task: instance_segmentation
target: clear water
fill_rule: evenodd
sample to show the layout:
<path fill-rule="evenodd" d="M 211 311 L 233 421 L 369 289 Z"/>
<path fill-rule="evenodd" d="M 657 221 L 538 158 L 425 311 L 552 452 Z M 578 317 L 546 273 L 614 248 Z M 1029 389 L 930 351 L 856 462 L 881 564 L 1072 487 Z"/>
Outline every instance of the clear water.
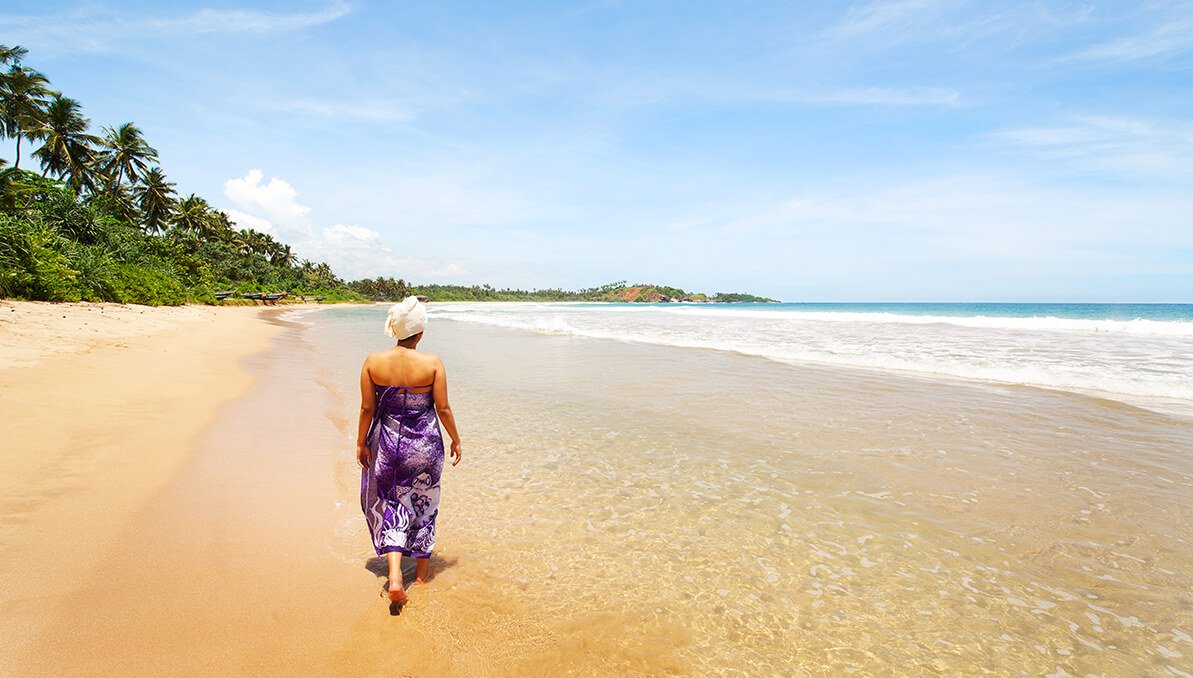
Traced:
<path fill-rule="evenodd" d="M 973 380 L 770 359 L 744 352 L 682 347 L 710 334 L 743 345 L 777 329 L 748 316 L 698 315 L 684 309 L 518 305 L 436 305 L 423 348 L 440 354 L 448 365 L 453 403 L 465 440 L 465 462 L 445 473 L 437 561 L 444 570 L 402 619 L 420 629 L 446 629 L 387 650 L 428 671 L 476 665 L 493 674 L 547 675 L 812 675 L 873 674 L 1186 675 L 1193 668 L 1193 421 L 1105 399 Z M 318 380 L 333 395 L 330 416 L 344 434 L 336 468 L 341 529 L 331 548 L 347 562 L 365 562 L 369 544 L 355 500 L 359 477 L 351 456 L 357 373 L 363 353 L 389 345 L 382 333 L 383 307 L 326 310 L 293 318 L 320 359 Z M 1033 360 L 1065 365 L 1090 359 L 1114 363 L 1106 348 L 1086 337 L 1065 362 L 1063 344 L 1046 330 L 1001 330 L 984 342 L 1036 347 Z M 852 326 L 855 346 L 890 347 L 892 332 L 910 347 L 929 343 L 921 325 L 830 320 L 827 327 Z M 964 360 L 997 360 L 998 351 L 952 329 L 947 341 Z M 770 309 L 693 308 L 734 315 Z M 804 321 L 779 319 L 787 333 Z M 1114 351 L 1144 351 L 1123 340 Z M 559 319 L 573 329 L 540 328 Z M 829 331 L 815 324 L 803 336 Z"/>

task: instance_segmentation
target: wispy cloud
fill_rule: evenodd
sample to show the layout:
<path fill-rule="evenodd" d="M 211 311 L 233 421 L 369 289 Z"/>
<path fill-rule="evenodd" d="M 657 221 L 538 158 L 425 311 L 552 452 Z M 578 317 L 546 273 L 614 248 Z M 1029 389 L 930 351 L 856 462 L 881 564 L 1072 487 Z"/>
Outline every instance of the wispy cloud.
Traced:
<path fill-rule="evenodd" d="M 778 91 L 765 98 L 776 101 L 805 104 L 822 105 L 857 105 L 910 106 L 927 105 L 956 106 L 960 104 L 962 94 L 954 89 L 923 87 L 912 88 L 865 87 L 861 88 L 830 88 L 820 91 L 815 90 L 793 91 L 788 92 Z"/>
<path fill-rule="evenodd" d="M 724 242 L 752 242 L 766 236 L 776 256 L 790 257 L 792 270 L 807 266 L 816 274 L 835 275 L 856 271 L 851 267 L 840 268 L 840 262 L 859 256 L 858 242 L 867 241 L 866 251 L 880 259 L 892 255 L 891 265 L 904 272 L 916 269 L 916 262 L 989 265 L 1028 264 L 1048 267 L 1060 274 L 1075 274 L 1092 265 L 1115 260 L 1124 268 L 1107 272 L 1114 275 L 1146 272 L 1157 263 L 1157 253 L 1193 246 L 1193 232 L 1185 215 L 1193 213 L 1193 198 L 1178 190 L 1154 191 L 1039 188 L 1005 177 L 973 174 L 898 183 L 811 190 L 772 202 L 711 208 L 711 216 L 676 223 L 680 229 L 711 230 Z M 1120 256 L 1129 251 L 1138 254 L 1127 261 Z M 1175 272 L 1188 273 L 1188 266 Z"/>
<path fill-rule="evenodd" d="M 671 105 L 701 106 L 705 105 L 784 104 L 795 106 L 958 106 L 962 104 L 962 93 L 956 88 L 929 86 L 846 86 L 834 84 L 816 84 L 789 86 L 766 82 L 739 82 L 708 77 L 690 78 L 656 76 L 633 82 L 626 79 L 603 81 L 588 90 L 584 95 L 607 105 L 614 105 L 625 108 Z"/>
<path fill-rule="evenodd" d="M 0 26 L 10 42 L 45 51 L 64 52 L 106 52 L 123 43 L 143 37 L 158 38 L 185 35 L 199 35 L 219 33 L 257 35 L 300 30 L 332 22 L 348 14 L 353 9 L 346 2 L 336 1 L 314 10 L 295 12 L 276 12 L 236 9 L 201 9 L 192 13 L 172 16 L 150 16 L 97 9 L 78 10 L 73 12 L 39 16 L 0 15 Z"/>
<path fill-rule="evenodd" d="M 355 120 L 369 122 L 404 122 L 412 120 L 416 117 L 415 106 L 401 102 L 382 100 L 370 100 L 354 101 L 341 99 L 325 100 L 305 99 L 301 100 L 287 100 L 277 104 L 277 107 L 286 110 L 342 120 Z"/>
<path fill-rule="evenodd" d="M 928 25 L 936 23 L 954 3 L 937 0 L 879 0 L 855 7 L 845 13 L 840 20 L 826 31 L 826 37 L 837 38 L 849 38 L 883 36 L 884 40 L 895 42 L 915 36 L 924 37 L 923 29 Z"/>
<path fill-rule="evenodd" d="M 307 12 L 266 12 L 250 10 L 225 10 L 203 9 L 191 14 L 170 18 L 145 19 L 142 23 L 150 29 L 191 33 L 228 32 L 255 33 L 268 33 L 298 30 L 328 23 L 345 16 L 352 10 L 347 3 L 336 1 L 322 8 Z"/>
<path fill-rule="evenodd" d="M 850 9 L 818 36 L 819 44 L 835 46 L 863 52 L 906 46 L 937 44 L 968 50 L 981 43 L 999 52 L 1049 36 L 1054 36 L 1088 24 L 1095 15 L 1094 9 L 1087 5 L 1072 6 L 1030 1 L 1026 2 L 978 3 L 965 0 L 876 0 Z"/>
<path fill-rule="evenodd" d="M 1147 174 L 1172 180 L 1186 180 L 1193 172 L 1193 122 L 1091 115 L 1077 117 L 1061 124 L 1001 130 L 990 135 L 993 140 L 1007 148 L 1047 158 L 1079 160 L 1083 171 L 1095 169 Z"/>
<path fill-rule="evenodd" d="M 1125 62 L 1149 59 L 1163 59 L 1177 56 L 1193 50 L 1193 13 L 1187 3 L 1179 13 L 1166 13 L 1156 17 L 1150 24 L 1132 33 L 1098 43 L 1069 55 L 1062 61 L 1113 62 Z"/>

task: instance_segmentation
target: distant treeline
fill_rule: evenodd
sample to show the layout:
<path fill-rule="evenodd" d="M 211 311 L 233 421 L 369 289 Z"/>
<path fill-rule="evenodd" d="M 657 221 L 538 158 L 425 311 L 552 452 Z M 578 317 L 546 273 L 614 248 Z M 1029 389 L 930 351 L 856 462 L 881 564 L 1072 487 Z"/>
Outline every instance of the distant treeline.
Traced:
<path fill-rule="evenodd" d="M 654 302 L 732 303 L 737 302 L 772 302 L 776 300 L 742 293 L 720 293 L 710 296 L 698 293 L 690 293 L 678 288 L 646 284 L 629 285 L 622 281 L 598 287 L 572 291 L 558 289 L 526 290 L 506 288 L 498 289 L 487 284 L 470 286 L 450 285 L 415 285 L 400 279 L 380 277 L 373 279 L 364 279 L 349 283 L 351 288 L 366 298 L 376 301 L 396 301 L 411 295 L 421 295 L 432 301 L 525 301 Z"/>

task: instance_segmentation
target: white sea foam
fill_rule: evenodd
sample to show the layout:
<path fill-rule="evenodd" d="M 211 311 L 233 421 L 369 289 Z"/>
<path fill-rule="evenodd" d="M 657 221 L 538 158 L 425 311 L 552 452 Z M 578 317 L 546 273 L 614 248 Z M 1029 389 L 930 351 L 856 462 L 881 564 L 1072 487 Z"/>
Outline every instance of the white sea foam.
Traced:
<path fill-rule="evenodd" d="M 1129 320 L 1061 318 L 1052 316 L 1032 317 L 919 315 L 876 312 L 827 312 L 790 310 L 780 311 L 678 307 L 657 310 L 668 313 L 733 318 L 752 318 L 769 320 L 796 319 L 805 321 L 882 323 L 924 325 L 945 324 L 963 327 L 995 329 L 1072 332 L 1117 333 L 1151 336 L 1193 337 L 1193 321 L 1161 321 L 1139 318 Z"/>
<path fill-rule="evenodd" d="M 437 317 L 555 335 L 568 335 L 694 348 L 729 350 L 792 364 L 813 364 L 930 375 L 1124 396 L 1123 400 L 1160 399 L 1193 402 L 1193 322 L 1146 320 L 1075 319 L 1048 317 L 942 316 L 742 308 L 551 304 L 464 304 L 432 308 Z"/>
<path fill-rule="evenodd" d="M 321 309 L 317 307 L 310 307 L 308 308 L 298 308 L 286 310 L 278 315 L 278 320 L 303 324 L 308 325 L 312 325 L 313 323 L 301 320 L 306 316 Z"/>

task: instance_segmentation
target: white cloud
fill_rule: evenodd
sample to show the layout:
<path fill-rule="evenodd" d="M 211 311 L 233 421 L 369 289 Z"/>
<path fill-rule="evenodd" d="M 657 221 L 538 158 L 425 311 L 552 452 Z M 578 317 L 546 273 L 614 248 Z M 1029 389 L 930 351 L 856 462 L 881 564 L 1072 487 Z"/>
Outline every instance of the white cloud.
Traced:
<path fill-rule="evenodd" d="M 380 233 L 367 227 L 338 223 L 318 229 L 312 222 L 311 209 L 298 201 L 298 192 L 286 181 L 278 177 L 265 178 L 260 169 L 250 169 L 245 176 L 226 180 L 224 194 L 238 209 L 226 209 L 230 219 L 240 227 L 269 232 L 282 241 L 291 244 L 299 258 L 326 261 L 338 275 L 347 279 L 382 276 L 403 277 L 409 280 L 439 280 L 465 275 L 466 271 L 456 262 L 396 254 L 384 241 Z"/>
<path fill-rule="evenodd" d="M 263 183 L 263 175 L 260 169 L 250 169 L 244 177 L 226 180 L 224 195 L 239 208 L 240 214 L 267 221 L 275 227 L 280 236 L 292 238 L 305 238 L 312 236 L 312 229 L 308 217 L 310 208 L 297 201 L 297 192 L 287 181 L 274 177 Z"/>
<path fill-rule="evenodd" d="M 231 222 L 241 229 L 251 229 L 267 233 L 274 233 L 274 227 L 272 223 L 266 219 L 258 217 L 233 209 L 224 210 Z"/>
<path fill-rule="evenodd" d="M 380 234 L 374 230 L 358 226 L 349 226 L 342 224 L 336 224 L 331 227 L 323 229 L 324 238 L 331 242 L 350 246 L 359 244 L 367 246 L 379 240 Z"/>

